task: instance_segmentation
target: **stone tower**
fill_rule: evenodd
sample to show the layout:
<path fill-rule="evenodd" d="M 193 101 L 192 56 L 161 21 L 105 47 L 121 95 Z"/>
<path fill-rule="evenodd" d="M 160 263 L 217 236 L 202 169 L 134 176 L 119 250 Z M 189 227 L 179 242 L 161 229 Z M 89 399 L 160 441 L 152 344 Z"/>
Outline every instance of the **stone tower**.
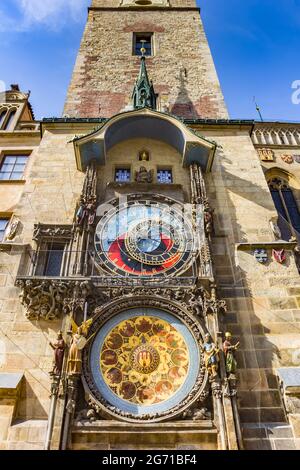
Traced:
<path fill-rule="evenodd" d="M 65 117 L 35 121 L 28 96 L 15 85 L 0 99 L 0 449 L 144 450 L 289 449 L 300 448 L 300 208 L 300 124 L 227 119 L 227 113 L 195 0 L 93 0 L 65 107 Z"/>
<path fill-rule="evenodd" d="M 158 0 L 154 1 L 114 0 L 93 0 L 69 89 L 63 113 L 70 117 L 110 117 L 120 112 L 130 104 L 133 83 L 137 76 L 139 68 L 139 58 L 136 54 L 136 42 L 144 36 L 151 44 L 151 48 L 148 52 L 147 64 L 150 77 L 155 84 L 158 95 L 158 110 L 166 111 L 184 118 L 227 118 L 227 113 L 215 68 L 195 0 Z"/>

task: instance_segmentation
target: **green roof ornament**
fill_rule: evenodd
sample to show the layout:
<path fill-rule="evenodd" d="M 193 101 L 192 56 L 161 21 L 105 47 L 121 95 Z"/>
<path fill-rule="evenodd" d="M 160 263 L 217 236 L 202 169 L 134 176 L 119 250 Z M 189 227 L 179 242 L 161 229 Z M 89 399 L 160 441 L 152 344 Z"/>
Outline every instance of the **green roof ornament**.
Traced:
<path fill-rule="evenodd" d="M 146 50 L 143 44 L 141 51 L 142 54 L 141 59 L 141 65 L 139 75 L 134 87 L 132 98 L 133 104 L 134 109 L 139 109 L 147 107 L 156 110 L 157 108 L 157 95 L 154 90 L 153 82 L 149 79 L 146 64 L 146 58 L 145 56 Z M 143 43 L 146 41 L 141 41 Z"/>

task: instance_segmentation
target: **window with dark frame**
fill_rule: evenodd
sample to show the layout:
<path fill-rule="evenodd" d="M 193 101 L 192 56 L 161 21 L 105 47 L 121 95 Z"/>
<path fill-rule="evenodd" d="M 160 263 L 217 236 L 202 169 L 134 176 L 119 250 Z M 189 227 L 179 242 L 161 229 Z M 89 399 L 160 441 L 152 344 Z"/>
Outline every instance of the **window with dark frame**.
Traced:
<path fill-rule="evenodd" d="M 59 277 L 61 273 L 64 252 L 65 248 L 65 244 L 61 243 L 57 243 L 53 244 L 49 244 L 47 254 L 44 272 L 44 276 L 51 277 Z"/>
<path fill-rule="evenodd" d="M 18 180 L 22 180 L 27 162 L 29 157 L 29 155 L 6 154 L 3 159 L 0 169 L 0 180 L 7 180 L 5 181 L 13 180 L 17 181 Z"/>
<path fill-rule="evenodd" d="M 4 126 L 4 130 L 11 130 L 10 127 L 11 129 L 11 124 L 12 124 L 16 114 L 16 109 L 12 109 L 9 113 L 9 115 L 6 121 Z"/>
<path fill-rule="evenodd" d="M 133 39 L 134 43 L 133 47 L 134 55 L 138 56 L 142 56 L 142 54 L 141 50 L 143 47 L 146 51 L 144 55 L 147 56 L 152 56 L 153 54 L 153 33 L 134 33 Z"/>
<path fill-rule="evenodd" d="M 292 236 L 296 234 L 298 239 L 300 238 L 300 214 L 295 197 L 292 191 L 287 182 L 278 178 L 275 178 L 269 182 L 269 186 L 274 203 L 279 216 L 278 221 L 278 226 L 281 232 L 282 239 L 289 241 Z"/>
<path fill-rule="evenodd" d="M 173 182 L 173 177 L 172 170 L 170 169 L 161 169 L 157 171 L 157 179 L 158 183 L 165 184 L 172 184 Z"/>
<path fill-rule="evenodd" d="M 0 218 L 0 241 L 1 243 L 4 239 L 5 234 L 9 221 L 9 219 L 7 218 Z"/>
<path fill-rule="evenodd" d="M 7 109 L 2 109 L 4 110 L 0 110 L 0 130 L 1 130 L 3 123 L 4 123 L 7 112 Z"/>
<path fill-rule="evenodd" d="M 119 183 L 123 183 L 130 182 L 131 180 L 131 170 L 128 168 L 117 168 L 115 171 L 115 182 Z"/>

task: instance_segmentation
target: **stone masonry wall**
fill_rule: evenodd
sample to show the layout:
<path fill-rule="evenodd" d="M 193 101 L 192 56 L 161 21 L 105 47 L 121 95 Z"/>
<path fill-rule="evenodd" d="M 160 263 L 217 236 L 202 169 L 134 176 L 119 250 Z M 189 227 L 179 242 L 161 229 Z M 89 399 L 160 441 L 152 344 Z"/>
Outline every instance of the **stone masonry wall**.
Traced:
<path fill-rule="evenodd" d="M 192 10 L 175 11 L 163 9 L 146 10 L 146 12 L 126 10 L 90 10 L 86 27 L 75 66 L 64 109 L 64 114 L 77 117 L 109 117 L 118 113 L 130 104 L 134 83 L 139 73 L 140 59 L 133 55 L 133 32 L 154 32 L 154 56 L 148 58 L 147 63 L 149 74 L 154 83 L 155 89 L 159 96 L 160 109 L 169 111 L 179 116 L 190 118 L 227 118 L 228 115 L 203 27 L 197 12 Z"/>
<path fill-rule="evenodd" d="M 91 6 L 96 8 L 97 7 L 118 7 L 122 4 L 121 0 L 92 0 Z M 170 6 L 173 7 L 196 7 L 196 0 L 170 0 Z M 134 1 L 131 2 L 134 4 Z M 141 9 L 143 8 L 142 6 Z"/>
<path fill-rule="evenodd" d="M 278 367 L 299 367 L 300 341 L 300 304 L 299 300 L 300 280 L 292 248 L 286 248 L 287 261 L 281 265 L 272 258 L 272 247 L 268 248 L 269 261 L 264 265 L 259 264 L 254 257 L 254 247 L 250 244 L 269 243 L 276 240 L 269 226 L 269 221 L 277 216 L 258 156 L 248 136 L 241 133 L 216 134 L 208 133 L 222 147 L 218 150 L 212 173 L 206 177 L 210 203 L 216 209 L 215 228 L 215 236 L 213 240 L 213 257 L 220 294 L 227 302 L 228 312 L 224 319 L 224 328 L 234 335 L 234 341 L 240 341 L 241 345 L 237 355 L 239 370 L 238 394 L 240 414 L 244 429 L 245 444 L 248 449 L 293 449 L 300 444 L 299 438 L 287 424 L 287 418 L 279 389 L 276 371 Z M 249 245 L 238 247 L 241 242 Z"/>

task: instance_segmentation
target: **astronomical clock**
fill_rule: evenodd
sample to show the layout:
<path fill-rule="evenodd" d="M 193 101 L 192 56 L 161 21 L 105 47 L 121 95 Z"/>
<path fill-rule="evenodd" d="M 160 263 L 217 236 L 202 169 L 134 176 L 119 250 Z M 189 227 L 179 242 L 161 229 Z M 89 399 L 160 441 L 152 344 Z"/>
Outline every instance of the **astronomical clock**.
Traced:
<path fill-rule="evenodd" d="M 129 198 L 128 202 L 119 205 L 117 200 L 111 202 L 111 208 L 101 219 L 96 229 L 95 244 L 99 265 L 104 267 L 112 273 L 123 276 L 146 277 L 151 278 L 171 276 L 176 276 L 188 269 L 192 260 L 194 238 L 193 229 L 190 221 L 185 216 L 183 207 L 178 207 L 148 199 L 133 200 Z"/>
<path fill-rule="evenodd" d="M 130 422 L 141 421 L 157 422 L 180 416 L 194 404 L 207 396 L 208 376 L 200 346 L 205 336 L 205 325 L 198 321 L 193 313 L 194 304 L 198 305 L 201 295 L 195 287 L 192 295 L 193 272 L 197 263 L 197 253 L 199 234 L 196 229 L 198 221 L 192 212 L 173 199 L 159 195 L 128 194 L 125 201 L 115 199 L 98 208 L 98 216 L 94 232 L 94 256 L 93 260 L 98 278 L 110 280 L 110 303 L 96 308 L 90 335 L 92 339 L 84 352 L 84 378 L 86 390 L 90 393 L 90 401 L 105 416 Z M 180 287 L 184 282 L 189 281 L 185 288 Z"/>

